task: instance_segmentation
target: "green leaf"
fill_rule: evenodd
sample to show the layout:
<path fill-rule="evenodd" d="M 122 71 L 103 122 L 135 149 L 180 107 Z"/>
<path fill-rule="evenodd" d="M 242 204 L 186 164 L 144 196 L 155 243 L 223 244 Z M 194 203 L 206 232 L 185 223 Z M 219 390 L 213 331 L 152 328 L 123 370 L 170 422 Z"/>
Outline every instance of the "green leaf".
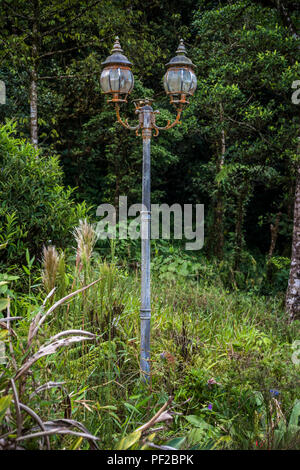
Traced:
<path fill-rule="evenodd" d="M 295 401 L 291 414 L 289 422 L 289 428 L 292 427 L 299 427 L 300 411 L 300 401 L 299 399 Z"/>
<path fill-rule="evenodd" d="M 81 443 L 82 445 L 83 437 L 80 437 L 74 442 L 75 443 L 71 445 L 70 450 L 76 450 L 80 447 Z"/>
<path fill-rule="evenodd" d="M 205 429 L 210 429 L 212 426 L 205 422 L 201 417 L 194 415 L 190 415 L 185 417 L 185 419 L 191 424 L 197 427 Z"/>
<path fill-rule="evenodd" d="M 7 308 L 8 304 L 8 300 L 7 298 L 4 298 L 0 299 L 0 311 L 1 311 Z"/>
<path fill-rule="evenodd" d="M 117 409 L 117 407 L 113 405 L 109 405 L 101 406 L 98 404 L 97 403 L 97 407 L 100 411 L 100 409 L 106 409 L 116 411 Z"/>
<path fill-rule="evenodd" d="M 12 397 L 12 395 L 8 395 L 1 398 L 0 399 L 0 423 L 1 423 L 3 418 L 4 418 L 6 411 L 9 407 L 11 403 Z"/>
<path fill-rule="evenodd" d="M 30 275 L 30 273 L 29 269 L 25 266 L 24 265 L 22 266 L 24 271 L 26 274 Z"/>
<path fill-rule="evenodd" d="M 30 265 L 30 258 L 29 251 L 30 250 L 26 249 L 26 260 L 28 265 Z"/>
<path fill-rule="evenodd" d="M 165 444 L 172 447 L 173 447 L 177 449 L 180 449 L 182 444 L 185 442 L 186 438 L 187 437 L 180 437 L 172 439 Z"/>
<path fill-rule="evenodd" d="M 135 431 L 130 434 L 121 439 L 121 440 L 118 444 L 116 450 L 126 450 L 133 446 L 136 442 L 138 442 L 141 436 L 141 431 Z"/>

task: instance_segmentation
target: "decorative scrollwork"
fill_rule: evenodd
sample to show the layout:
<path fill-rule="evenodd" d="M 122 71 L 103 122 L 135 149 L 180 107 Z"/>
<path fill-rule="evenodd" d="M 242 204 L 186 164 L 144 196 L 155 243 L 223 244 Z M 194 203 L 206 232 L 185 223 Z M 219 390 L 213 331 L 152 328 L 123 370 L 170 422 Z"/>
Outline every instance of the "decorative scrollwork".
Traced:
<path fill-rule="evenodd" d="M 125 119 L 125 121 L 122 120 L 120 116 L 120 111 L 119 104 L 116 103 L 115 106 L 117 119 L 118 121 L 124 128 L 135 131 L 137 132 L 138 130 L 141 126 L 141 120 L 139 120 L 139 124 L 136 126 L 130 126 L 128 123 L 128 119 Z"/>
<path fill-rule="evenodd" d="M 139 114 L 139 122 L 137 126 L 129 126 L 128 119 L 122 120 L 120 116 L 120 108 L 118 103 L 115 103 L 116 114 L 118 122 L 125 128 L 131 130 L 135 131 L 136 136 L 141 136 L 139 129 L 153 129 L 154 131 L 153 137 L 157 137 L 160 130 L 167 130 L 172 128 L 181 123 L 180 119 L 183 109 L 183 105 L 179 105 L 177 108 L 177 115 L 174 121 L 171 124 L 171 120 L 167 120 L 167 125 L 163 127 L 157 126 L 156 123 L 155 114 L 159 114 L 158 110 L 154 111 L 150 108 L 151 115 L 150 120 L 150 126 L 145 127 L 144 120 L 144 113 L 142 104 L 145 105 L 145 102 L 149 100 L 145 100 L 143 103 L 142 100 L 138 100 L 138 104 L 135 103 L 136 110 L 135 111 L 136 114 Z M 149 107 L 147 111 L 149 114 Z"/>
<path fill-rule="evenodd" d="M 169 120 L 167 121 L 167 125 L 163 127 L 157 126 L 154 122 L 154 128 L 159 131 L 160 130 L 166 130 L 170 129 L 174 127 L 178 124 L 181 124 L 180 118 L 184 107 L 180 106 L 177 108 L 177 115 L 175 120 L 171 123 L 171 121 Z"/>

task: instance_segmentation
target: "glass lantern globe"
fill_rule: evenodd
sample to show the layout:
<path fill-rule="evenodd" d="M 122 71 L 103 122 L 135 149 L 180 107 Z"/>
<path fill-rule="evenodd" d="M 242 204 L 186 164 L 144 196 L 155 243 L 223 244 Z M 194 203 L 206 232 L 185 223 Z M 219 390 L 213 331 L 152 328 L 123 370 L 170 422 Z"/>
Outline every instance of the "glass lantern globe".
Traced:
<path fill-rule="evenodd" d="M 108 101 L 117 102 L 126 102 L 127 95 L 132 91 L 134 84 L 134 78 L 131 69 L 132 63 L 122 54 L 123 50 L 121 48 L 118 37 L 116 37 L 114 46 L 112 50 L 112 54 L 101 64 L 105 66 L 101 74 L 100 79 L 101 88 L 104 94 L 111 94 L 113 98 Z M 126 95 L 122 99 L 121 95 Z"/>
<path fill-rule="evenodd" d="M 197 86 L 197 79 L 194 70 L 195 67 L 191 60 L 186 55 L 186 50 L 182 39 L 181 38 L 179 46 L 176 52 L 177 55 L 166 64 L 167 70 L 164 77 L 164 87 L 167 95 L 170 95 L 171 103 L 175 103 L 189 104 L 185 96 L 192 96 L 196 90 Z"/>

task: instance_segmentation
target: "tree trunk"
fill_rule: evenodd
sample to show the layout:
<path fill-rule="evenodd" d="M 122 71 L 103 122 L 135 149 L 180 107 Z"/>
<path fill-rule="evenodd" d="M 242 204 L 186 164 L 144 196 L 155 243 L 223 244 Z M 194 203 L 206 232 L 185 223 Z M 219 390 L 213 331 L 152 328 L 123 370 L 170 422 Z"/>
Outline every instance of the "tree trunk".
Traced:
<path fill-rule="evenodd" d="M 32 145 L 36 148 L 38 147 L 38 121 L 37 88 L 37 74 L 35 69 L 34 69 L 31 74 L 30 89 L 30 127 L 31 141 Z"/>
<path fill-rule="evenodd" d="M 224 236 L 223 224 L 224 214 L 224 197 L 223 190 L 220 186 L 220 183 L 218 183 L 218 188 L 216 196 L 216 200 L 215 204 L 212 231 L 210 238 L 210 243 L 212 254 L 220 260 L 223 258 Z M 221 131 L 221 151 L 218 158 L 217 163 L 217 174 L 221 171 L 224 165 L 224 161 L 226 149 L 226 138 L 224 128 Z M 223 123 L 224 119 L 223 107 L 220 103 L 220 122 Z"/>
<path fill-rule="evenodd" d="M 238 195 L 237 211 L 235 229 L 235 239 L 234 262 L 234 269 L 235 271 L 239 270 L 241 259 L 242 251 L 244 243 L 243 229 L 245 212 L 245 202 L 247 197 L 248 191 L 248 185 L 246 184 L 241 190 L 239 196 Z"/>
<path fill-rule="evenodd" d="M 300 318 L 300 166 L 298 166 L 297 170 L 296 187 L 295 192 L 294 215 L 293 236 L 292 245 L 291 262 L 289 279 L 286 297 L 286 310 L 291 321 L 296 318 Z M 298 153 L 300 153 L 300 136 L 298 139 Z"/>
<path fill-rule="evenodd" d="M 267 256 L 266 271 L 266 277 L 269 283 L 272 283 L 273 273 L 273 267 L 270 261 L 272 259 L 275 249 L 276 243 L 278 236 L 280 219 L 282 214 L 280 211 L 276 216 L 275 223 L 275 224 L 270 223 L 270 226 L 271 238 L 269 251 Z"/>
<path fill-rule="evenodd" d="M 32 30 L 32 66 L 30 76 L 30 129 L 31 141 L 32 145 L 36 148 L 38 147 L 38 95 L 37 91 L 38 71 L 37 73 L 38 65 L 38 51 L 39 35 L 39 31 L 40 9 L 39 0 L 34 0 L 34 18 Z"/>
<path fill-rule="evenodd" d="M 273 255 L 275 248 L 279 230 L 279 226 L 280 220 L 282 214 L 283 213 L 279 212 L 276 217 L 275 224 L 270 224 L 270 228 L 271 236 L 270 246 L 268 255 L 268 259 L 272 259 L 271 258 Z"/>
<path fill-rule="evenodd" d="M 292 35 L 297 39 L 299 38 L 298 32 L 297 31 L 295 25 L 294 25 L 289 13 L 285 6 L 281 0 L 275 0 L 276 5 L 278 12 L 282 19 L 284 24 L 288 27 Z"/>
<path fill-rule="evenodd" d="M 217 192 L 216 199 L 217 199 L 216 203 L 214 219 L 214 224 L 213 228 L 215 240 L 213 252 L 217 259 L 222 260 L 223 256 L 224 238 L 224 229 L 223 225 L 224 211 L 224 197 L 223 192 L 220 188 Z"/>

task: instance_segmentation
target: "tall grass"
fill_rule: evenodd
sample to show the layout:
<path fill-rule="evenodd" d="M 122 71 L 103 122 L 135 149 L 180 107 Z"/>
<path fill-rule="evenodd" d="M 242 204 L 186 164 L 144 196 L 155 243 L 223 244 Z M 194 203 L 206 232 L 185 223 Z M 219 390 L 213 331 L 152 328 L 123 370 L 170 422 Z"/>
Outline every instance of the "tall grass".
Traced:
<path fill-rule="evenodd" d="M 276 447 L 275 435 L 278 405 L 283 416 L 288 417 L 291 413 L 295 399 L 299 397 L 299 367 L 292 362 L 292 344 L 299 336 L 299 321 L 288 325 L 279 299 L 225 289 L 215 273 L 213 284 L 204 277 L 190 277 L 189 281 L 180 276 L 161 279 L 158 269 L 152 277 L 151 364 L 152 375 L 150 388 L 141 382 L 139 370 L 139 329 L 140 281 L 138 271 L 131 272 L 115 258 L 113 245 L 110 263 L 95 253 L 93 227 L 83 220 L 75 233 L 76 246 L 72 254 L 58 254 L 53 247 L 44 249 L 43 284 L 40 296 L 44 296 L 54 285 L 58 291 L 72 292 L 99 278 L 99 282 L 56 309 L 56 314 L 45 323 L 45 336 L 51 337 L 61 330 L 84 329 L 96 334 L 97 340 L 91 344 L 86 341 L 40 360 L 43 367 L 36 371 L 38 380 L 63 382 L 63 388 L 44 391 L 45 406 L 43 412 L 48 419 L 62 412 L 81 422 L 100 439 L 100 448 L 113 449 L 120 439 L 140 426 L 172 395 L 176 411 L 169 423 L 165 423 L 155 439 L 158 444 L 180 437 L 184 449 L 195 444 L 200 448 L 257 448 L 256 444 L 270 448 Z M 19 323 L 19 338 L 26 334 L 26 323 L 32 318 L 34 307 L 23 298 L 15 302 L 14 314 L 26 317 Z M 73 436 L 68 436 L 59 444 L 69 448 L 86 446 L 85 442 L 78 443 Z M 281 440 L 281 446 L 300 448 L 299 439 L 293 435 L 293 441 Z M 65 408 L 56 408 L 58 394 L 65 396 Z M 271 390 L 278 390 L 277 404 Z M 211 268 L 202 271 L 208 272 L 211 280 Z"/>
<path fill-rule="evenodd" d="M 80 325 L 84 304 L 88 302 L 89 308 L 84 327 L 97 334 L 99 343 L 94 346 L 89 346 L 84 355 L 79 348 L 64 353 L 68 358 L 70 366 L 67 370 L 61 369 L 62 376 L 77 394 L 85 387 L 81 405 L 76 408 L 78 419 L 83 415 L 86 425 L 104 439 L 103 448 L 111 448 L 121 436 L 139 426 L 148 418 L 155 402 L 160 403 L 170 394 L 174 394 L 175 402 L 190 400 L 184 409 L 184 413 L 200 413 L 212 401 L 216 415 L 205 416 L 209 421 L 220 420 L 231 439 L 231 448 L 247 448 L 254 445 L 256 437 L 254 430 L 256 408 L 250 393 L 262 392 L 266 400 L 271 399 L 269 389 L 280 389 L 283 411 L 289 414 L 293 401 L 299 394 L 299 381 L 297 368 L 291 361 L 291 343 L 297 336 L 297 325 L 288 325 L 276 299 L 249 296 L 238 292 L 230 293 L 220 287 L 208 287 L 195 282 L 166 282 L 162 285 L 159 278 L 154 278 L 152 285 L 152 316 L 151 349 L 152 384 L 150 390 L 145 389 L 139 378 L 139 279 L 114 263 L 108 264 L 96 258 L 93 263 L 92 272 L 94 278 L 101 277 L 100 282 L 88 291 L 85 298 L 75 298 L 70 308 L 74 326 Z M 181 427 L 166 431 L 165 438 L 176 435 Z M 220 384 L 209 387 L 210 381 Z"/>

